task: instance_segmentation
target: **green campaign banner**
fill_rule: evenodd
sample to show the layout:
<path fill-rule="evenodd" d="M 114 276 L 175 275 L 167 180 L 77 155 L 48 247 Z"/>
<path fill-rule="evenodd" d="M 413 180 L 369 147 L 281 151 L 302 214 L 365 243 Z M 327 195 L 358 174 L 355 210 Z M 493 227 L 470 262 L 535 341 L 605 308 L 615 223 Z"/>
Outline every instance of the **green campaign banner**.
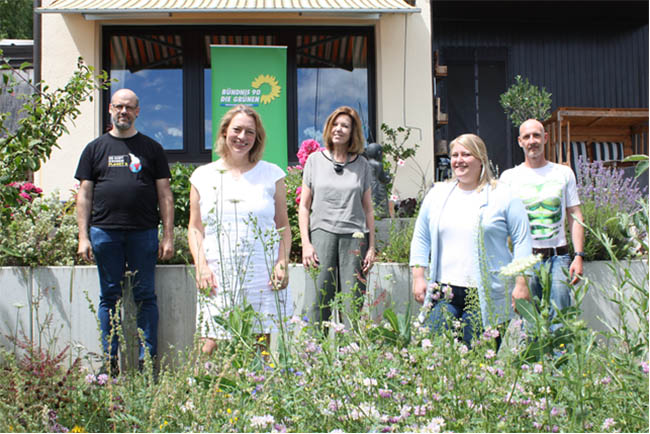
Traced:
<path fill-rule="evenodd" d="M 234 106 L 241 104 L 251 106 L 260 114 L 266 134 L 266 145 L 263 159 L 276 164 L 284 170 L 288 165 L 287 145 L 286 54 L 286 47 L 270 46 L 211 45 L 212 114 L 212 138 L 215 143 L 220 121 L 223 115 Z M 213 160 L 218 159 L 213 146 Z"/>

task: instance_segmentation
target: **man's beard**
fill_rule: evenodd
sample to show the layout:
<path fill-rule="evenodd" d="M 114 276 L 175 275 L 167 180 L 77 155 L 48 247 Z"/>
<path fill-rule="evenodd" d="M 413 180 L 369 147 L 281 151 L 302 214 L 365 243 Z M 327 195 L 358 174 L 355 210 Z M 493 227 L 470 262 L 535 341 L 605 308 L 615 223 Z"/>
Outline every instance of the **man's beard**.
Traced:
<path fill-rule="evenodd" d="M 112 116 L 112 122 L 115 127 L 119 130 L 124 131 L 130 129 L 133 124 L 133 122 L 128 120 L 119 121 L 117 117 Z"/>

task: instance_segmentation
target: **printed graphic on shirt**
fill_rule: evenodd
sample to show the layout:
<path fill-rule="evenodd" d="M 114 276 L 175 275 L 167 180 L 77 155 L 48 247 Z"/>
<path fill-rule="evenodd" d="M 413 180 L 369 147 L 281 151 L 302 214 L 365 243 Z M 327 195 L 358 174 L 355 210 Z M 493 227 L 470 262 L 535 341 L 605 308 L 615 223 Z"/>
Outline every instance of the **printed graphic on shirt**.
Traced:
<path fill-rule="evenodd" d="M 129 165 L 129 168 L 132 173 L 137 173 L 142 169 L 142 165 L 140 159 L 133 154 L 129 152 L 130 159 L 131 161 Z"/>
<path fill-rule="evenodd" d="M 131 153 L 127 155 L 108 155 L 108 167 L 128 167 L 132 173 L 139 173 L 142 169 L 142 165 L 141 161 L 138 157 Z"/>
<path fill-rule="evenodd" d="M 127 155 L 109 155 L 108 158 L 108 167 L 124 167 L 128 166 L 127 157 Z"/>
<path fill-rule="evenodd" d="M 525 184 L 520 186 L 518 190 L 520 196 L 526 208 L 529 218 L 532 236 L 534 240 L 547 240 L 557 237 L 563 228 L 561 227 L 562 215 L 561 199 L 562 195 L 562 183 L 558 181 L 549 181 L 539 184 Z"/>

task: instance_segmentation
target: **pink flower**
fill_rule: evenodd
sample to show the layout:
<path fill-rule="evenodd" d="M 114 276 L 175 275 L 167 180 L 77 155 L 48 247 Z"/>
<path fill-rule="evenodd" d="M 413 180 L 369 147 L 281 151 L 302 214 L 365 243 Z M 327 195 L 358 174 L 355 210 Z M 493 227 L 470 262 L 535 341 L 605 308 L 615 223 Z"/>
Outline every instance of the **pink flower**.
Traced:
<path fill-rule="evenodd" d="M 543 369 L 543 366 L 540 364 L 534 364 L 533 368 L 533 372 L 537 374 L 542 373 Z"/>
<path fill-rule="evenodd" d="M 106 374 L 101 374 L 97 376 L 97 380 L 98 384 L 103 385 L 107 382 L 108 378 L 108 375 Z"/>
<path fill-rule="evenodd" d="M 603 423 L 602 425 L 602 429 L 605 430 L 607 430 L 612 427 L 616 424 L 615 420 L 612 418 L 606 418 Z"/>
<path fill-rule="evenodd" d="M 648 374 L 650 370 L 650 368 L 648 362 L 644 361 L 642 361 L 640 365 L 642 369 L 643 373 Z"/>
<path fill-rule="evenodd" d="M 302 142 L 299 150 L 297 153 L 298 158 L 301 166 L 304 166 L 310 154 L 322 149 L 320 145 L 317 141 L 312 139 L 309 139 Z"/>
<path fill-rule="evenodd" d="M 298 187 L 297 187 L 295 191 L 296 193 L 296 198 L 295 200 L 298 205 L 300 204 L 301 196 L 302 187 L 300 186 Z"/>

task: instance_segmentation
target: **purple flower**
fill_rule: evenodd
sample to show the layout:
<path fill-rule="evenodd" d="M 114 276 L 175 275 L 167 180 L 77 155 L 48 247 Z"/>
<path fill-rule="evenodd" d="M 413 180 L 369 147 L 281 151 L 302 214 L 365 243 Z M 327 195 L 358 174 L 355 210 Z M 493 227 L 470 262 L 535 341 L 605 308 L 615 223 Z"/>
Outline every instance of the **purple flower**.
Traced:
<path fill-rule="evenodd" d="M 543 366 L 541 364 L 535 363 L 533 367 L 533 372 L 537 374 L 542 373 L 543 369 Z"/>
<path fill-rule="evenodd" d="M 91 384 L 92 384 L 96 381 L 96 377 L 92 374 L 88 374 L 85 378 L 86 383 Z"/>
<path fill-rule="evenodd" d="M 380 397 L 385 398 L 390 398 L 392 395 L 392 390 L 388 389 L 381 389 L 381 387 L 378 391 Z"/>
<path fill-rule="evenodd" d="M 611 383 L 612 380 L 611 377 L 607 376 L 603 378 L 602 377 L 601 382 L 600 380 L 601 384 L 606 385 L 610 383 Z"/>
<path fill-rule="evenodd" d="M 108 380 L 108 375 L 106 374 L 101 374 L 97 376 L 97 383 L 101 385 L 104 385 Z"/>

